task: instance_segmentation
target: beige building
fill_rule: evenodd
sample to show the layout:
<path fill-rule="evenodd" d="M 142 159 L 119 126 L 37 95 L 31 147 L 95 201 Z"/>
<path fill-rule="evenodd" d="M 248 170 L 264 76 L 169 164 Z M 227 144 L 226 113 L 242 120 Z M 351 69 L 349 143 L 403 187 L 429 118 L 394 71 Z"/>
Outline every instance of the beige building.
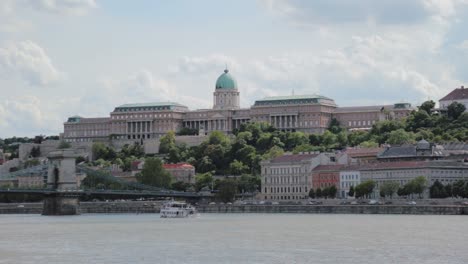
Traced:
<path fill-rule="evenodd" d="M 269 160 L 261 161 L 261 198 L 267 200 L 295 200 L 306 199 L 311 188 L 313 188 L 313 169 L 320 165 L 324 165 L 345 164 L 347 157 L 338 158 L 334 153 L 302 153 L 300 154 L 288 154 Z"/>
<path fill-rule="evenodd" d="M 379 189 L 380 185 L 387 181 L 392 181 L 397 182 L 401 187 L 413 179 L 419 176 L 423 176 L 426 178 L 428 188 L 437 180 L 443 184 L 448 184 L 460 180 L 468 180 L 468 163 L 462 162 L 442 160 L 443 161 L 408 161 L 386 162 L 380 162 L 364 166 L 359 169 L 361 178 L 361 181 L 372 180 L 376 181 L 376 187 L 374 193 L 374 197 L 379 197 Z M 424 196 L 428 197 L 428 192 L 426 191 Z"/>
<path fill-rule="evenodd" d="M 229 134 L 246 122 L 266 122 L 283 131 L 300 131 L 310 133 L 323 133 L 327 128 L 332 118 L 339 120 L 341 124 L 349 129 L 368 129 L 376 122 L 381 120 L 407 117 L 413 108 L 407 103 L 359 107 L 337 107 L 333 99 L 318 95 L 298 95 L 269 97 L 255 101 L 254 105 L 249 108 L 241 109 L 239 97 L 240 93 L 235 79 L 227 69 L 217 79 L 213 96 L 213 108 L 190 111 L 186 106 L 173 102 L 166 102 L 125 104 L 117 107 L 110 113 L 110 117 L 96 118 L 85 118 L 78 116 L 70 117 L 64 124 L 64 132 L 61 137 L 68 142 L 82 142 L 111 139 L 120 140 L 143 140 L 157 138 L 171 131 L 178 131 L 183 127 L 198 130 L 200 135 L 205 135 L 213 131 L 220 131 Z"/>

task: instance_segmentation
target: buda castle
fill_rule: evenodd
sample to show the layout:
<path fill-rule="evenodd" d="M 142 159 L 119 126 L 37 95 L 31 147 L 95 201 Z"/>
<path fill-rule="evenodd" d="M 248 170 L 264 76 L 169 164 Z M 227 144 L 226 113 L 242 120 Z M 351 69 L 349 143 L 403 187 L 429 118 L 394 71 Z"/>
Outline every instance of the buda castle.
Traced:
<path fill-rule="evenodd" d="M 246 122 L 266 122 L 278 129 L 285 131 L 299 131 L 307 133 L 323 133 L 327 128 L 332 118 L 336 118 L 342 126 L 350 130 L 363 130 L 370 129 L 375 122 L 390 119 L 398 119 L 408 116 L 414 108 L 408 103 L 398 103 L 391 105 L 385 105 L 338 107 L 333 99 L 319 95 L 299 95 L 267 97 L 256 101 L 250 108 L 240 108 L 239 91 L 237 83 L 227 68 L 216 80 L 212 109 L 189 110 L 187 106 L 174 102 L 164 102 L 125 104 L 118 106 L 111 112 L 109 117 L 89 118 L 77 116 L 69 117 L 64 124 L 64 132 L 61 136 L 66 142 L 89 142 L 97 140 L 137 140 L 156 139 L 170 131 L 179 132 L 183 127 L 197 130 L 200 135 L 206 135 L 213 131 L 220 131 L 229 134 Z"/>

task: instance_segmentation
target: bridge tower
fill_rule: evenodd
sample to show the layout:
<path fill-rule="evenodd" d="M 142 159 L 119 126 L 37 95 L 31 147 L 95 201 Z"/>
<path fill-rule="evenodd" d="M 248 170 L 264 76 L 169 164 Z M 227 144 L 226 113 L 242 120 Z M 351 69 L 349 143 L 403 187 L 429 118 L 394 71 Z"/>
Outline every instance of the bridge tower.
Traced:
<path fill-rule="evenodd" d="M 76 174 L 75 160 L 77 156 L 72 150 L 63 149 L 65 150 L 61 150 L 52 152 L 48 155 L 49 162 L 47 182 L 47 188 L 51 190 L 51 192 L 47 194 L 44 199 L 43 210 L 43 215 L 73 215 L 80 214 L 79 194 L 77 194 L 78 186 L 78 182 Z"/>

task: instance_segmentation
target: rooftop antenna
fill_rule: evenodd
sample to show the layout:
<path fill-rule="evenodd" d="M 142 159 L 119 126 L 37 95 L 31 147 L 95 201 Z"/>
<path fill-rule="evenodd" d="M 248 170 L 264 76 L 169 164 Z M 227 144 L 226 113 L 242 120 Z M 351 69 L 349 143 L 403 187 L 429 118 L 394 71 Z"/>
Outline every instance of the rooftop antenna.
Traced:
<path fill-rule="evenodd" d="M 229 71 L 228 68 L 226 61 L 225 64 L 225 68 L 224 72 L 227 73 Z"/>
<path fill-rule="evenodd" d="M 294 88 L 292 88 L 292 94 L 294 97 L 295 93 Z"/>

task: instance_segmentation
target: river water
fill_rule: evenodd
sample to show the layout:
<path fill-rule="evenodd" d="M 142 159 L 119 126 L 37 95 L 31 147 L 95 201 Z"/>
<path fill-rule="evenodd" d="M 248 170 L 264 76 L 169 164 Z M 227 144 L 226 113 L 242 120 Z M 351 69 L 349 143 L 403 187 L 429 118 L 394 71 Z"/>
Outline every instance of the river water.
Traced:
<path fill-rule="evenodd" d="M 50 217 L 35 215 L 0 215 L 0 263 L 29 263 L 33 264 L 48 263 L 149 263 L 342 263 L 438 263 L 468 263 L 468 216 L 382 215 L 325 215 L 303 214 L 204 214 L 197 218 L 185 219 L 162 219 L 156 214 L 128 214 L 120 215 L 88 214 L 90 215 Z"/>

